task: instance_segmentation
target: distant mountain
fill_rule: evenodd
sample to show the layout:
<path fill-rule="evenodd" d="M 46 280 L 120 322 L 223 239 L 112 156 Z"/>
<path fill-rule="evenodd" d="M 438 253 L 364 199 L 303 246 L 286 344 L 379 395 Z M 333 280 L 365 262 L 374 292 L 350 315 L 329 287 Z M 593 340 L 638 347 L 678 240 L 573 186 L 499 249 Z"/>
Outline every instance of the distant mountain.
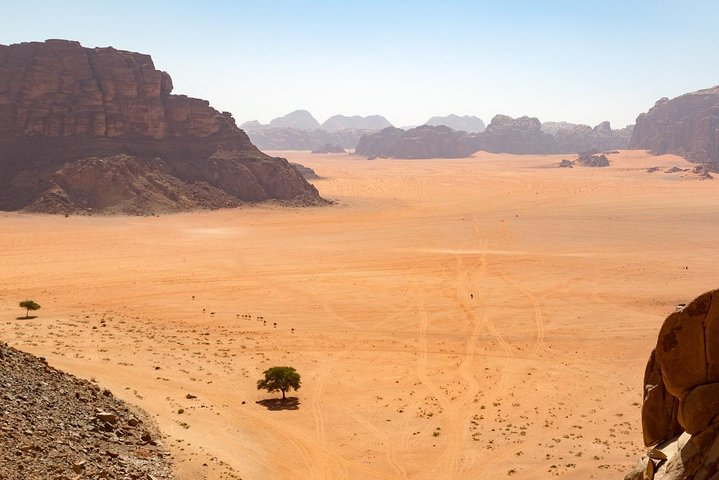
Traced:
<path fill-rule="evenodd" d="M 541 130 L 541 124 L 537 118 L 524 116 L 515 119 L 505 115 L 496 115 L 487 127 L 485 131 L 476 135 L 476 149 L 494 153 L 533 154 L 550 154 L 557 153 L 557 146 L 554 138 Z"/>
<path fill-rule="evenodd" d="M 684 157 L 691 161 L 719 165 L 719 86 L 681 95 L 673 99 L 661 98 L 649 111 L 638 116 L 629 147 L 636 149 L 648 149 L 655 154 L 673 153 Z"/>
<path fill-rule="evenodd" d="M 484 131 L 486 127 L 485 123 L 478 117 L 466 115 L 461 117 L 455 114 L 451 114 L 447 116 L 435 116 L 429 119 L 424 125 L 437 126 L 444 125 L 458 131 L 464 131 L 470 133 L 478 133 Z"/>
<path fill-rule="evenodd" d="M 361 137 L 357 146 L 355 153 L 369 157 L 384 157 L 408 159 L 443 158 L 459 158 L 466 157 L 475 151 L 471 145 L 471 134 L 455 131 L 446 126 L 434 126 L 424 125 L 406 131 L 398 128 L 390 127 L 373 134 Z"/>
<path fill-rule="evenodd" d="M 364 117 L 357 115 L 353 116 L 335 115 L 325 121 L 321 126 L 326 131 L 333 132 L 350 129 L 379 130 L 392 126 L 392 124 L 384 117 L 380 115 L 372 115 Z"/>
<path fill-rule="evenodd" d="M 313 130 L 322 128 L 317 120 L 306 110 L 297 110 L 284 116 L 276 118 L 270 121 L 269 126 L 275 128 L 286 127 L 301 130 Z"/>

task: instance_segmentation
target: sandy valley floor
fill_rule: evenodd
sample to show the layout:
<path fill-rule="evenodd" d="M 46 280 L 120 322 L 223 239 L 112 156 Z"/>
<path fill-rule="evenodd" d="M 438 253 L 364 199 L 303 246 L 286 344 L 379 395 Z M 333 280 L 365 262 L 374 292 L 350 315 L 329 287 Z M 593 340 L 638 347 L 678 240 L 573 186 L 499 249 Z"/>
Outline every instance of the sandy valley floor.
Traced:
<path fill-rule="evenodd" d="M 681 173 L 663 173 L 670 166 L 689 167 L 682 158 L 630 152 L 610 156 L 610 168 L 553 168 L 563 158 L 480 154 L 465 160 L 368 160 L 351 156 L 278 152 L 315 169 L 324 179 L 314 182 L 324 196 L 338 202 L 327 208 L 285 209 L 270 206 L 145 218 L 94 218 L 0 213 L 0 340 L 45 357 L 53 365 L 97 382 L 156 416 L 182 479 L 352 479 L 619 478 L 634 464 L 642 448 L 639 415 L 643 369 L 662 320 L 678 304 L 718 285 L 719 181 L 701 181 Z M 296 367 L 304 380 L 293 409 L 277 410 L 256 402 L 273 397 L 254 386 L 264 368 L 284 364 Z M 43 306 L 37 319 L 23 322 L 17 302 L 29 296 Z"/>

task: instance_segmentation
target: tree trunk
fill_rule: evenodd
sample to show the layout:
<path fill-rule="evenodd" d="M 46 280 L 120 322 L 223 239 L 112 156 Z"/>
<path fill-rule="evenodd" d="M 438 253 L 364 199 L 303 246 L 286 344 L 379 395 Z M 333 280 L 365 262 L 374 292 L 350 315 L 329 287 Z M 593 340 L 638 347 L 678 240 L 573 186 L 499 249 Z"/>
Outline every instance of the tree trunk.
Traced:
<path fill-rule="evenodd" d="M 286 400 L 285 389 L 280 390 L 282 391 L 283 398 L 281 399 L 284 401 Z"/>
<path fill-rule="evenodd" d="M 26 317 L 24 318 L 29 318 L 29 308 L 27 308 L 26 313 Z"/>

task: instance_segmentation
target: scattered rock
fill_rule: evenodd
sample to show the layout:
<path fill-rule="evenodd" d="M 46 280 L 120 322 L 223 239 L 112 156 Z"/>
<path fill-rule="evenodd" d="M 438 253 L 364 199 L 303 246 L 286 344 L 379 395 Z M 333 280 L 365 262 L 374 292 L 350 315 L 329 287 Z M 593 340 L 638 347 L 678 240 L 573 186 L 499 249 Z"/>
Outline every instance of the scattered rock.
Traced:
<path fill-rule="evenodd" d="M 142 439 L 146 430 L 152 437 L 159 438 L 159 434 L 150 419 L 143 412 L 111 396 L 104 395 L 102 390 L 92 383 L 54 369 L 38 358 L 10 347 L 0 341 L 0 464 L 0 480 L 97 478 L 118 479 L 146 479 L 150 475 L 159 480 L 173 478 L 171 468 L 160 447 Z M 101 425 L 112 427 L 113 419 L 116 425 L 124 425 L 111 433 L 105 432 Z M 143 430 L 132 427 L 132 419 L 143 419 Z M 144 442 L 146 450 L 141 456 L 137 447 Z M 83 398 L 86 402 L 78 402 L 76 397 Z"/>
<path fill-rule="evenodd" d="M 580 153 L 575 161 L 575 164 L 587 167 L 608 167 L 610 164 L 608 158 L 603 154 L 599 155 L 590 153 Z"/>
<path fill-rule="evenodd" d="M 559 164 L 558 167 L 561 168 L 573 168 L 574 164 L 574 162 L 567 159 L 562 159 Z"/>

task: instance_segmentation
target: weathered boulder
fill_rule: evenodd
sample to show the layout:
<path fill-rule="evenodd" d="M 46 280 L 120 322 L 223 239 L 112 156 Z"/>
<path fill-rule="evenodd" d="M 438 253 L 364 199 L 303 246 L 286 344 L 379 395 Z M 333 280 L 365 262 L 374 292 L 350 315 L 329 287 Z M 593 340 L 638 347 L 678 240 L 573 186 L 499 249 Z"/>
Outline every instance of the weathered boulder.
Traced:
<path fill-rule="evenodd" d="M 719 164 L 719 86 L 713 87 L 682 95 L 673 99 L 661 98 L 649 111 L 638 116 L 630 143 L 631 149 L 647 149 L 656 154 L 674 153 L 695 162 Z"/>
<path fill-rule="evenodd" d="M 626 476 L 625 480 L 677 479 L 719 479 L 719 382 L 716 378 L 719 374 L 719 290 L 713 290 L 702 295 L 678 311 L 668 316 L 661 328 L 655 351 L 651 355 L 646 368 L 644 379 L 644 399 L 642 407 L 642 425 L 645 445 L 654 447 L 639 462 L 636 468 Z"/>
<path fill-rule="evenodd" d="M 683 431 L 678 421 L 679 400 L 667 392 L 664 383 L 661 370 L 656 359 L 655 351 L 653 349 L 646 367 L 644 378 L 644 394 L 642 408 L 642 428 L 645 446 L 651 446 L 664 442 L 679 434 Z"/>
<path fill-rule="evenodd" d="M 681 311 L 672 313 L 666 320 L 660 329 L 656 352 L 657 360 L 660 365 L 667 390 L 675 397 L 681 398 L 697 386 L 719 381 L 719 291 L 705 293 L 690 303 Z"/>
<path fill-rule="evenodd" d="M 84 48 L 77 42 L 61 40 L 0 46 L 0 210 L 16 210 L 26 208 L 54 213 L 95 212 L 140 214 L 234 205 L 240 202 L 273 199 L 313 202 L 322 202 L 316 190 L 284 160 L 275 159 L 260 152 L 236 125 L 231 114 L 212 109 L 207 101 L 171 94 L 172 80 L 168 74 L 156 69 L 149 55 L 106 48 Z M 200 196 L 175 203 L 172 196 L 183 197 L 182 190 L 207 190 L 209 197 Z M 100 199 L 90 193 L 105 191 Z M 121 205 L 133 204 L 128 211 Z"/>

